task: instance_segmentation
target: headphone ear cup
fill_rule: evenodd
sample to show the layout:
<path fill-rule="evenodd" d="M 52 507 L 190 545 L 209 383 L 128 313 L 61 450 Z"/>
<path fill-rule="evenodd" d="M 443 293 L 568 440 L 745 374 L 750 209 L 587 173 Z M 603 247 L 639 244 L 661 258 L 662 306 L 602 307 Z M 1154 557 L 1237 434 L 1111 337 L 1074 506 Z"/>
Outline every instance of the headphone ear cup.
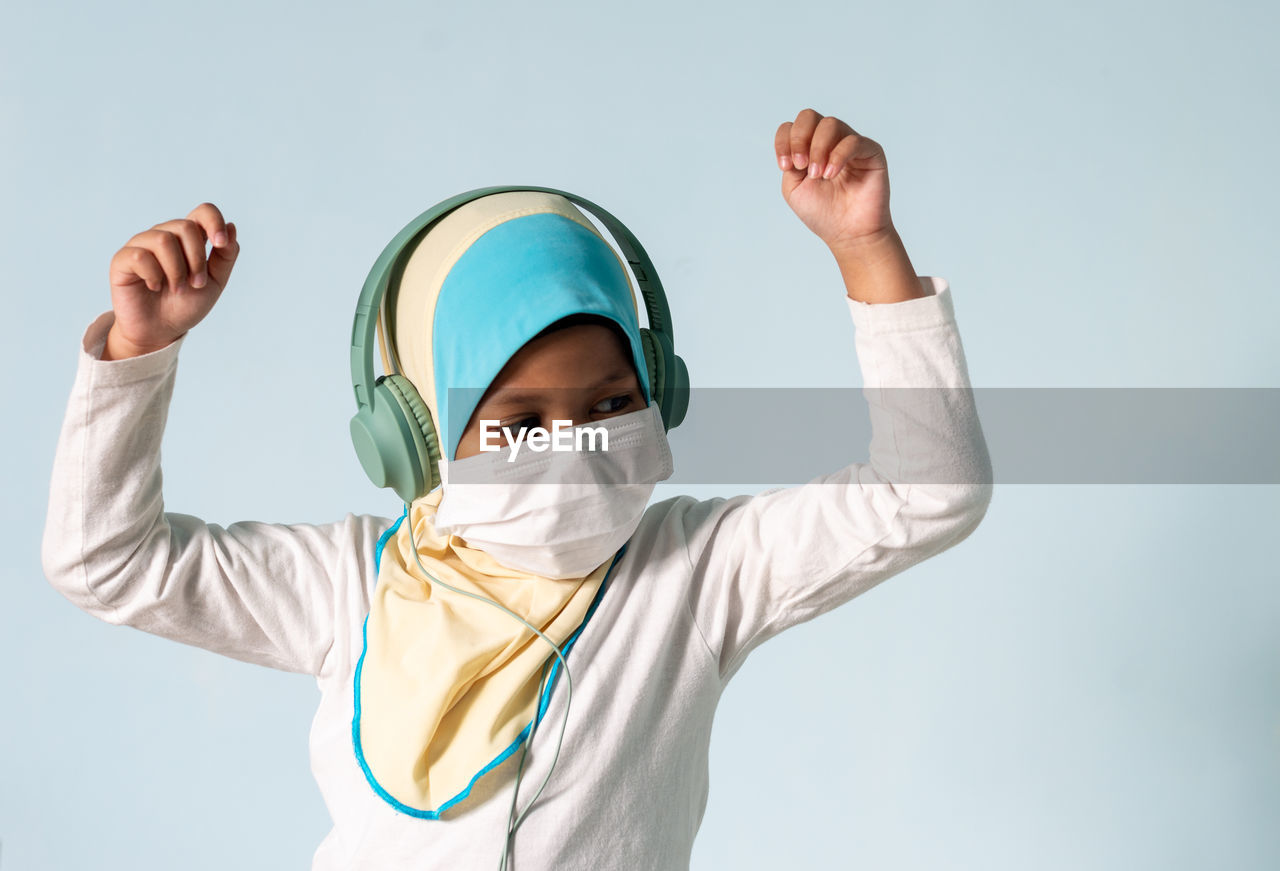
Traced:
<path fill-rule="evenodd" d="M 672 406 L 671 422 L 668 429 L 674 428 L 682 423 L 686 415 L 690 400 L 690 381 L 687 367 L 682 357 L 675 355 L 674 360 L 674 376 L 666 390 L 671 394 Z"/>
<path fill-rule="evenodd" d="M 687 394 L 682 400 L 676 396 L 681 383 L 687 384 L 687 369 L 683 369 L 683 361 L 675 354 L 673 345 L 666 333 L 645 329 L 640 330 L 645 341 L 646 360 L 651 360 L 651 384 L 656 384 L 654 400 L 658 402 L 665 429 L 670 430 L 681 421 L 688 401 Z M 679 381 L 683 370 L 684 382 Z"/>
<path fill-rule="evenodd" d="M 661 350 L 653 332 L 647 328 L 640 328 L 640 333 L 642 348 L 647 366 L 651 400 L 658 403 L 665 424 L 666 416 L 663 406 L 663 362 Z"/>
<path fill-rule="evenodd" d="M 357 454 L 366 473 L 375 486 L 382 488 L 390 487 L 408 504 L 438 485 L 438 473 L 435 431 L 428 411 L 410 382 L 398 375 L 379 377 L 372 388 L 372 408 L 361 408 L 351 420 L 350 431 Z"/>
<path fill-rule="evenodd" d="M 438 460 L 440 455 L 436 433 L 429 410 L 416 389 L 408 379 L 398 373 L 380 378 L 380 384 L 388 393 L 393 394 L 400 408 L 411 442 L 405 444 L 411 469 L 405 479 L 405 493 L 409 492 L 409 484 L 413 486 L 413 496 L 405 501 L 410 502 L 433 489 L 439 484 Z"/>

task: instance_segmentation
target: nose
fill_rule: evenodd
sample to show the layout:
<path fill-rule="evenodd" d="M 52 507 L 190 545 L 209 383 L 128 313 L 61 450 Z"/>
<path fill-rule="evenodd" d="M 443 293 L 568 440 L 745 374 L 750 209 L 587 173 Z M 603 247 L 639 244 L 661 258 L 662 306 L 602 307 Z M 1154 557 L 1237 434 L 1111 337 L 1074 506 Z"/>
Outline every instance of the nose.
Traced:
<path fill-rule="evenodd" d="M 552 412 L 550 421 L 568 421 L 568 426 L 577 426 L 590 421 L 590 417 L 589 413 L 576 406 L 557 408 Z"/>
<path fill-rule="evenodd" d="M 569 422 L 566 426 L 578 426 L 592 422 L 593 402 L 593 395 L 585 391 L 580 392 L 575 389 L 563 388 L 556 391 L 556 395 L 548 398 L 543 425 L 549 429 L 556 420 Z"/>

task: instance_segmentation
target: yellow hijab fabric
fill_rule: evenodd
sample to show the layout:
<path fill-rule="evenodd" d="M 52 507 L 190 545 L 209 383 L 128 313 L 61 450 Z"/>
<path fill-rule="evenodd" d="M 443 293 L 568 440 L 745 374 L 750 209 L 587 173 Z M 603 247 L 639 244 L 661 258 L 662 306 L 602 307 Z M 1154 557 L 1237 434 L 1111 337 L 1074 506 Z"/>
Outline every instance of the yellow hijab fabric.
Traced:
<path fill-rule="evenodd" d="M 547 635 L 562 650 L 587 617 L 615 560 L 610 560 L 583 578 L 555 580 L 508 568 L 457 536 L 438 534 L 432 522 L 445 490 L 441 487 L 415 500 L 379 548 L 377 579 L 365 625 L 365 647 L 356 669 L 353 745 L 366 777 L 378 794 L 402 812 L 430 819 L 465 799 L 475 781 L 518 747 L 538 712 L 543 665 L 559 666 L 547 642 L 500 608 L 441 587 L 417 565 L 447 585 L 499 602 Z M 563 215 L 601 234 L 565 197 L 541 192 L 521 191 L 491 195 L 466 204 L 447 215 L 421 241 L 406 265 L 395 302 L 393 369 L 385 345 L 381 345 L 385 371 L 399 371 L 414 384 L 438 425 L 437 400 L 432 370 L 431 329 L 436 300 L 448 271 L 474 240 L 499 223 L 522 215 L 549 212 Z"/>

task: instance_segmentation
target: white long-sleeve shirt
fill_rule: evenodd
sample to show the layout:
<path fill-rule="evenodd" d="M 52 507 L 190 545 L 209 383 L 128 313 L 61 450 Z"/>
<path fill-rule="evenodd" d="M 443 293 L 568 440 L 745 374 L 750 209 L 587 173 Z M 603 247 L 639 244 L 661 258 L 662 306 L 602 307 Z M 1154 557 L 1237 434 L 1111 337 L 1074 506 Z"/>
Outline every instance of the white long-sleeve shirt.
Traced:
<path fill-rule="evenodd" d="M 707 501 L 677 496 L 649 506 L 568 658 L 573 684 L 571 711 L 553 776 L 513 838 L 511 871 L 686 870 L 708 796 L 708 751 L 714 711 L 727 682 L 759 643 L 852 599 L 887 578 L 965 539 L 983 518 L 990 498 L 991 464 L 975 410 L 948 282 L 922 276 L 923 298 L 876 306 L 848 299 L 872 426 L 869 463 L 854 463 L 801 486 Z M 100 360 L 113 315 L 108 310 L 87 328 L 54 462 L 42 556 L 48 580 L 78 607 L 114 624 L 123 624 L 242 660 L 315 676 L 322 695 L 310 735 L 311 766 L 334 823 L 314 854 L 313 870 L 494 869 L 502 852 L 519 752 L 478 781 L 468 800 L 438 821 L 401 814 L 375 794 L 359 766 L 352 744 L 353 675 L 363 648 L 362 629 L 376 580 L 374 548 L 397 518 L 354 514 L 323 525 L 241 521 L 224 527 L 164 509 L 161 486 L 161 443 L 183 338 L 153 353 L 122 360 Z M 566 699 L 561 676 L 526 759 L 517 812 L 525 807 L 550 767 Z M 927 425 L 921 427 L 918 391 L 879 390 L 888 387 L 945 387 Z"/>

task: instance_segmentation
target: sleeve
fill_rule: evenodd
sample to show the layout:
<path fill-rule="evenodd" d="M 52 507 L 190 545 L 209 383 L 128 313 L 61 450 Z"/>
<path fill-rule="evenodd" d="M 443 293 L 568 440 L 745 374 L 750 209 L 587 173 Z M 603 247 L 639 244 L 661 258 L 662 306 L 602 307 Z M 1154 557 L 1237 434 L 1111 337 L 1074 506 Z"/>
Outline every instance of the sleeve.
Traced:
<path fill-rule="evenodd" d="M 185 335 L 165 348 L 130 359 L 100 359 L 114 314 L 106 311 L 86 330 L 54 460 L 42 549 L 43 570 L 51 585 L 79 608 L 112 624 L 125 625 L 248 662 L 294 672 L 318 675 L 334 639 L 335 602 L 340 575 L 362 561 L 347 559 L 362 527 L 354 515 L 328 525 L 234 522 L 225 528 L 186 514 L 165 512 L 162 495 L 161 442 L 175 380 L 178 354 Z"/>
<path fill-rule="evenodd" d="M 947 280 L 919 276 L 925 297 L 895 303 L 869 304 L 846 298 L 855 328 L 855 345 L 871 419 L 869 462 L 852 464 L 799 486 L 693 503 L 683 520 L 691 572 L 690 605 L 696 623 L 718 663 L 722 681 L 728 681 L 755 647 L 786 629 L 830 611 L 894 575 L 962 541 L 978 526 L 989 505 L 993 479 L 987 447 L 977 416 Z"/>

